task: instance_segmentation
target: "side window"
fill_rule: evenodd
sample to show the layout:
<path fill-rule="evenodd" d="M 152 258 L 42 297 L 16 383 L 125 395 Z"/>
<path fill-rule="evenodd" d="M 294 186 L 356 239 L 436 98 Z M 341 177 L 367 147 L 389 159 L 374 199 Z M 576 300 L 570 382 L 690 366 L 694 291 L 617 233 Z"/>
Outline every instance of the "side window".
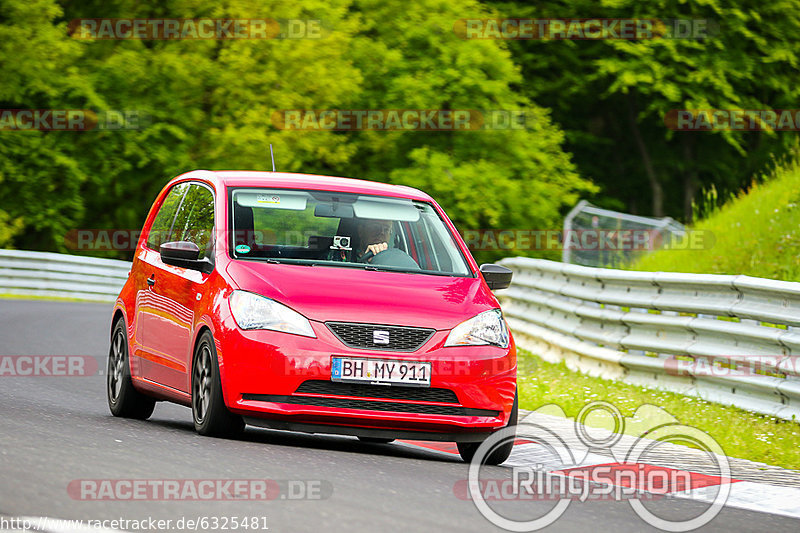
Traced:
<path fill-rule="evenodd" d="M 199 258 L 211 258 L 213 254 L 214 238 L 214 200 L 212 192 L 206 187 L 192 183 L 175 218 L 171 234 L 172 240 L 192 242 L 198 246 L 200 250 Z"/>
<path fill-rule="evenodd" d="M 184 195 L 189 187 L 188 182 L 174 185 L 165 198 L 150 228 L 146 243 L 147 247 L 157 251 L 159 250 L 160 245 L 166 242 L 170 242 L 170 233 L 175 215 L 178 209 L 181 205 Z"/>

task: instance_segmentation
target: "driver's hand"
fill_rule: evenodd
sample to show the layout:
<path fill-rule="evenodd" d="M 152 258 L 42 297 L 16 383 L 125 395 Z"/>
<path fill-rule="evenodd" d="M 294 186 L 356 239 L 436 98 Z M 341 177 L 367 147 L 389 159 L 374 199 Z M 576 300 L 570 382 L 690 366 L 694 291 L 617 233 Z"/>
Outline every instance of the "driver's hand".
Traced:
<path fill-rule="evenodd" d="M 374 256 L 383 251 L 388 250 L 388 244 L 385 242 L 382 243 L 374 244 L 368 246 L 364 253 L 372 252 Z M 368 261 L 369 262 L 373 261 L 371 257 Z"/>

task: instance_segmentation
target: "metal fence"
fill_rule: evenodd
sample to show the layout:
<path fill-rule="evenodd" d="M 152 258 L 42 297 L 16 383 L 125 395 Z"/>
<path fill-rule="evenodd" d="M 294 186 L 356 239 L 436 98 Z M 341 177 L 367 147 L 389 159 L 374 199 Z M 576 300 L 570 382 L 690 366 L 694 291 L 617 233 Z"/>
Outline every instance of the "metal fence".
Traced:
<path fill-rule="evenodd" d="M 9 250 L 0 250 L 0 294 L 5 294 L 68 298 L 105 302 L 114 302 L 127 278 L 132 264 L 125 261 L 40 252 Z"/>
<path fill-rule="evenodd" d="M 669 217 L 659 218 L 644 217 L 600 208 L 591 204 L 585 200 L 581 200 L 569 213 L 565 218 L 563 228 L 563 241 L 562 262 L 587 266 L 604 267 L 621 266 L 651 250 L 645 249 L 636 249 L 630 246 L 618 250 L 582 248 L 573 248 L 573 240 L 568 237 L 573 233 L 590 232 L 602 232 L 609 235 L 629 230 L 638 231 L 646 231 L 650 234 L 652 242 L 667 246 L 673 239 L 683 237 L 686 232 L 686 227 Z"/>
<path fill-rule="evenodd" d="M 504 312 L 519 344 L 551 361 L 565 360 L 568 366 L 590 374 L 678 392 L 787 419 L 800 415 L 800 284 L 743 276 L 628 271 L 587 267 L 537 259 L 514 257 L 499 262 L 514 271 L 513 286 L 499 294 Z"/>
<path fill-rule="evenodd" d="M 516 257 L 499 262 L 515 271 L 512 287 L 499 293 L 504 312 L 519 344 L 550 361 L 564 360 L 569 367 L 589 374 L 673 391 L 784 418 L 800 417 L 800 284 L 742 276 L 624 271 L 567 264 L 545 260 Z M 92 301 L 113 302 L 127 278 L 131 264 L 123 261 L 27 251 L 0 250 L 0 294 L 10 294 L 73 298 Z"/>

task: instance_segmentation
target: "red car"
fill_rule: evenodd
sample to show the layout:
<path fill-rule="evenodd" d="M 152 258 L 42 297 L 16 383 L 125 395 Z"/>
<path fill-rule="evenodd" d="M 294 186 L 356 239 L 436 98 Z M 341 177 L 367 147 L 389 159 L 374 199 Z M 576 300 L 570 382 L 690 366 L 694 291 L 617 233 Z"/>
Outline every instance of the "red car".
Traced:
<path fill-rule="evenodd" d="M 158 196 L 147 218 L 135 252 L 131 273 L 114 306 L 107 383 L 109 408 L 114 415 L 147 420 L 159 400 L 191 406 L 196 430 L 202 435 L 223 435 L 241 431 L 245 424 L 285 430 L 353 435 L 370 442 L 389 442 L 396 438 L 455 441 L 463 458 L 470 461 L 481 442 L 496 430 L 517 424 L 516 349 L 492 290 L 509 286 L 512 271 L 493 264 L 478 266 L 443 209 L 429 195 L 412 188 L 352 179 L 272 172 L 238 171 L 191 171 L 172 180 Z M 487 463 L 499 464 L 507 458 L 513 442 L 507 442 L 490 453 Z"/>

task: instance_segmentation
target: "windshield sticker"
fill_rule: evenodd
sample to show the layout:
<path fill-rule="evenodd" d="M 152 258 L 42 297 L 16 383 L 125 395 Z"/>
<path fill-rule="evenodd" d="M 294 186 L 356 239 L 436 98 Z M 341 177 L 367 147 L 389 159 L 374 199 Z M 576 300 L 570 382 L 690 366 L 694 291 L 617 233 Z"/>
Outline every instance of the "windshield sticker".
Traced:
<path fill-rule="evenodd" d="M 250 252 L 252 250 L 251 249 L 248 245 L 242 244 L 235 246 L 235 249 L 236 253 L 246 254 Z"/>
<path fill-rule="evenodd" d="M 281 204 L 281 200 L 280 196 L 276 195 L 258 194 L 257 197 L 257 203 L 277 204 Z"/>

